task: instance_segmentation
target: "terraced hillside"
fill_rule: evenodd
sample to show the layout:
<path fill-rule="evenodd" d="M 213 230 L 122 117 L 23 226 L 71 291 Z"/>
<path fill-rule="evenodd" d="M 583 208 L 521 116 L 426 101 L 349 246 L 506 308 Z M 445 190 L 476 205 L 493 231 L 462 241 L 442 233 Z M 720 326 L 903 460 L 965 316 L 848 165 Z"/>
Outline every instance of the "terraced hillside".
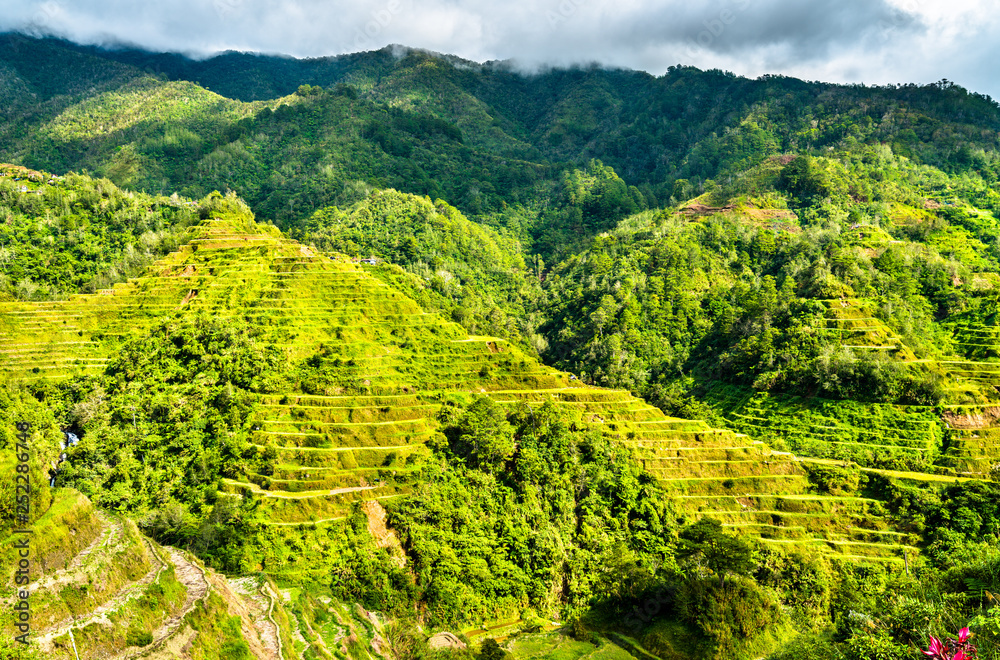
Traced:
<path fill-rule="evenodd" d="M 278 658 L 267 641 L 280 633 L 267 622 L 248 619 L 234 627 L 229 617 L 248 606 L 228 587 L 225 579 L 206 568 L 187 552 L 157 545 L 142 535 L 132 521 L 97 511 L 86 498 L 73 489 L 55 489 L 52 506 L 35 522 L 36 540 L 49 545 L 37 548 L 30 582 L 32 641 L 47 658 L 122 659 L 137 657 L 197 657 L 226 648 L 235 653 L 241 646 L 258 658 Z M 0 556 L 11 551 L 11 538 L 0 543 Z M 4 635 L 12 632 L 12 619 L 4 620 Z M 2 593 L 5 607 L 13 604 L 13 595 Z"/>
<path fill-rule="evenodd" d="M 1000 464 L 1000 409 L 995 406 L 949 406 L 944 410 L 943 418 L 947 428 L 947 448 L 941 462 L 959 474 L 980 478 L 995 475 L 996 466 Z"/>
<path fill-rule="evenodd" d="M 990 323 L 984 323 L 980 321 L 963 319 L 958 321 L 952 325 L 956 349 L 962 355 L 971 360 L 986 360 L 1000 358 L 1000 327 Z"/>
<path fill-rule="evenodd" d="M 944 447 L 944 429 L 933 407 L 921 406 L 901 406 L 772 394 L 728 386 L 718 386 L 709 393 L 708 401 L 722 411 L 734 427 L 757 438 L 767 437 L 800 455 L 853 462 L 870 467 L 919 470 L 931 468 Z"/>
<path fill-rule="evenodd" d="M 263 467 L 221 481 L 223 491 L 253 496 L 275 532 L 307 547 L 324 547 L 322 527 L 343 520 L 355 501 L 383 501 L 408 495 L 414 487 L 413 475 L 429 451 L 426 444 L 437 432 L 437 412 L 446 401 L 466 401 L 481 393 L 506 404 L 551 402 L 571 412 L 577 422 L 599 429 L 634 449 L 636 458 L 689 511 L 721 516 L 726 522 L 775 543 L 807 542 L 846 556 L 899 556 L 902 547 L 889 537 L 843 531 L 843 538 L 831 537 L 865 518 L 867 503 L 810 495 L 811 483 L 792 454 L 773 452 L 765 441 L 691 420 L 671 418 L 626 392 L 583 386 L 569 375 L 543 366 L 503 339 L 470 336 L 459 326 L 422 311 L 414 302 L 342 256 L 330 258 L 249 220 L 217 217 L 203 223 L 184 247 L 157 263 L 147 274 L 96 294 L 43 303 L 4 303 L 0 309 L 0 329 L 7 375 L 22 380 L 98 373 L 123 340 L 169 316 L 203 314 L 247 320 L 263 330 L 265 338 L 284 346 L 294 363 L 309 365 L 308 375 L 286 379 L 288 390 L 260 397 L 252 442 L 270 459 Z M 323 569 L 309 565 L 306 552 L 263 559 L 264 570 L 292 581 Z"/>
<path fill-rule="evenodd" d="M 987 313 L 977 312 L 962 313 L 946 324 L 952 335 L 955 355 L 918 360 L 910 347 L 883 322 L 877 318 L 870 301 L 859 299 L 824 300 L 826 327 L 820 332 L 838 336 L 840 346 L 858 351 L 878 351 L 901 367 L 937 377 L 944 395 L 940 406 L 906 405 L 826 399 L 821 397 L 774 394 L 718 384 L 707 394 L 706 401 L 720 412 L 733 428 L 806 457 L 855 462 L 865 468 L 977 478 L 987 477 L 999 460 L 996 405 L 1000 390 L 1000 350 L 992 303 L 985 306 Z"/>
<path fill-rule="evenodd" d="M 916 359 L 912 351 L 896 333 L 877 317 L 870 304 L 865 300 L 841 298 L 822 301 L 826 307 L 826 327 L 819 332 L 835 336 L 842 347 L 863 350 L 878 350 L 885 351 L 897 359 L 907 361 Z"/>
<path fill-rule="evenodd" d="M 996 326 L 996 313 L 966 313 L 957 315 L 946 324 L 951 333 L 954 355 L 932 359 L 918 359 L 910 346 L 884 322 L 878 318 L 872 300 L 842 298 L 822 301 L 826 307 L 825 320 L 826 326 L 819 331 L 823 334 L 835 336 L 840 346 L 862 352 L 877 351 L 918 371 L 928 370 L 939 375 L 944 379 L 948 393 L 946 401 L 984 403 L 997 401 L 1000 376 L 1000 327 Z"/>

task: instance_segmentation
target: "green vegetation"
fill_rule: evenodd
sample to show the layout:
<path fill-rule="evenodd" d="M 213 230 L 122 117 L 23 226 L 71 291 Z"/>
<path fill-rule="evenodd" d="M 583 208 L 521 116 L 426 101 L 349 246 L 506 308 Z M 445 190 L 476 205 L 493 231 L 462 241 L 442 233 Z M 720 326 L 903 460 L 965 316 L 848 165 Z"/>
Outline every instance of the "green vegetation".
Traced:
<path fill-rule="evenodd" d="M 721 410 L 728 425 L 753 437 L 780 445 L 799 455 L 854 462 L 862 466 L 905 471 L 934 472 L 942 468 L 934 465 L 941 457 L 947 431 L 938 414 L 930 407 L 908 406 L 774 394 L 722 385 L 710 390 L 704 400 Z"/>
<path fill-rule="evenodd" d="M 63 439 L 52 408 L 44 405 L 45 389 L 5 384 L 0 391 L 0 430 L 0 470 L 6 475 L 13 476 L 25 453 L 16 446 L 21 439 L 16 424 L 20 422 L 29 424 L 27 463 L 30 472 L 26 475 L 32 486 L 28 503 L 30 514 L 27 521 L 18 520 L 16 503 L 20 503 L 14 477 L 0 484 L 0 502 L 2 509 L 0 520 L 0 537 L 7 537 L 18 522 L 37 523 L 52 504 L 53 496 L 48 486 L 49 482 L 44 467 L 57 457 Z"/>
<path fill-rule="evenodd" d="M 419 577 L 416 587 L 434 626 L 516 619 L 528 607 L 548 619 L 566 607 L 577 611 L 608 595 L 607 587 L 621 578 L 615 568 L 630 564 L 670 563 L 672 515 L 651 481 L 627 455 L 596 433 L 571 432 L 566 418 L 550 402 L 535 410 L 522 403 L 508 414 L 488 397 L 474 400 L 464 412 L 448 411 L 443 433 L 449 439 L 441 460 L 426 466 L 425 486 L 412 497 L 390 506 L 390 518 Z M 558 601 L 553 598 L 552 584 L 565 585 Z"/>
<path fill-rule="evenodd" d="M 468 221 L 458 210 L 441 200 L 435 202 L 391 191 L 375 191 L 345 211 L 332 207 L 317 211 L 306 224 L 303 240 L 323 249 L 365 259 L 375 258 L 379 266 L 370 271 L 391 285 L 401 289 L 427 309 L 435 310 L 461 324 L 472 334 L 529 338 L 536 350 L 544 345 L 532 326 L 533 301 L 541 296 L 540 271 L 528 268 L 515 238 Z M 400 266 L 406 271 L 404 275 L 382 261 Z"/>
<path fill-rule="evenodd" d="M 193 640 L 200 653 L 200 657 L 241 660 L 253 657 L 241 631 L 240 617 L 230 616 L 222 599 L 213 592 L 197 608 L 190 620 L 191 625 L 197 633 Z"/>
<path fill-rule="evenodd" d="M 232 54 L 202 61 L 1 35 L 0 158 L 40 168 L 0 167 L 0 475 L 16 472 L 15 422 L 31 422 L 31 502 L 38 566 L 35 612 L 49 656 L 70 657 L 69 620 L 85 657 L 101 657 L 130 646 L 200 658 L 283 657 L 497 660 L 504 658 L 911 658 L 928 638 L 971 627 L 983 658 L 1000 657 L 996 608 L 1000 430 L 998 105 L 956 86 L 848 87 L 676 67 L 660 78 L 628 71 L 554 70 L 532 75 L 415 51 L 382 51 L 308 62 Z M 0 559 L 13 575 L 14 479 L 1 485 Z M 445 644 L 466 648 L 432 652 L 428 638 L 446 628 Z M 82 438 L 61 459 L 64 429 Z"/>
<path fill-rule="evenodd" d="M 96 180 L 74 175 L 56 178 L 19 167 L 0 166 L 0 218 L 7 218 L 0 226 L 0 299 L 45 300 L 83 291 L 93 292 L 111 285 L 122 278 L 139 274 L 157 258 L 176 248 L 183 239 L 185 227 L 198 221 L 198 207 L 177 198 L 158 198 L 122 191 L 106 180 Z"/>
<path fill-rule="evenodd" d="M 772 156 L 788 152 L 826 153 L 830 147 L 884 144 L 909 160 L 991 183 L 997 181 L 996 134 L 1000 119 L 996 103 L 946 81 L 927 86 L 838 86 L 770 76 L 751 81 L 722 72 L 674 66 L 660 79 L 641 72 L 574 69 L 525 76 L 500 63 L 481 65 L 419 51 L 385 50 L 308 62 L 231 53 L 197 63 L 177 56 L 83 48 L 62 42 L 7 35 L 2 63 L 11 71 L 0 139 L 0 158 L 58 172 L 86 169 L 152 193 L 174 191 L 199 199 L 214 189 L 238 191 L 262 215 L 291 228 L 327 205 L 350 206 L 366 185 L 445 199 L 473 218 L 514 228 L 538 239 L 542 256 L 567 256 L 584 232 L 602 232 L 628 213 L 687 200 L 739 175 Z M 614 172 L 585 165 L 595 156 Z"/>
<path fill-rule="evenodd" d="M 680 377 L 691 373 L 696 384 L 725 381 L 770 391 L 807 392 L 831 398 L 934 406 L 945 398 L 960 404 L 989 396 L 989 389 L 948 386 L 949 375 L 965 376 L 945 361 L 956 349 L 944 320 L 990 304 L 997 264 L 978 237 L 986 239 L 995 220 L 987 212 L 963 205 L 960 216 L 974 218 L 977 234 L 947 220 L 957 214 L 923 210 L 942 190 L 931 169 L 919 168 L 877 148 L 845 153 L 838 158 L 772 160 L 744 174 L 743 180 L 709 194 L 702 202 L 673 213 L 636 216 L 595 241 L 587 251 L 560 264 L 548 279 L 549 320 L 541 331 L 550 339 L 550 356 L 567 369 L 586 371 L 592 381 L 643 393 L 668 408 L 682 409 L 685 391 L 692 387 Z M 806 167 L 824 181 L 824 196 L 801 200 L 787 190 L 789 171 Z M 921 238 L 911 232 L 914 215 L 937 227 Z M 960 257 L 965 248 L 981 256 L 977 262 Z"/>
<path fill-rule="evenodd" d="M 57 478 L 93 496 L 102 507 L 129 512 L 159 541 L 187 546 L 219 568 L 241 573 L 260 570 L 335 600 L 356 601 L 404 620 L 419 605 L 433 626 L 533 630 L 553 617 L 575 616 L 588 649 L 627 637 L 640 649 L 696 656 L 757 657 L 789 640 L 796 629 L 839 625 L 829 610 L 855 565 L 877 566 L 888 581 L 908 566 L 927 566 L 993 529 L 992 486 L 909 487 L 874 473 L 817 464 L 804 469 L 760 444 L 700 422 L 670 418 L 623 392 L 577 386 L 500 340 L 469 337 L 456 326 L 429 317 L 397 291 L 345 260 L 327 259 L 254 223 L 237 201 L 219 197 L 185 246 L 150 269 L 154 274 L 115 287 L 116 313 L 79 322 L 107 356 L 99 375 L 49 382 L 26 370 L 27 389 L 84 434 Z M 322 601 L 306 600 L 296 626 L 316 629 Z M 86 309 L 103 296 L 85 295 L 57 304 L 58 315 Z M 109 343 L 127 318 L 132 335 Z M 157 301 L 171 301 L 164 312 L 140 313 Z M 887 405 L 883 425 L 906 414 Z M 478 397 L 467 394 L 471 382 L 483 387 Z M 677 649 L 683 636 L 701 640 Z M 810 589 L 795 581 L 812 574 Z"/>

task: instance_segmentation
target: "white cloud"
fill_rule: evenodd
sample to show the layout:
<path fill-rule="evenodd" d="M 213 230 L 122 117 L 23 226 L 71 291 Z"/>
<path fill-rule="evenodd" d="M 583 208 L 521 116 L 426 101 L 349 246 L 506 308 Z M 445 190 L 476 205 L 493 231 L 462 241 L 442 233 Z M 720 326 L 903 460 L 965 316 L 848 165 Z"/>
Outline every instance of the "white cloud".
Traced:
<path fill-rule="evenodd" d="M 526 66 L 595 62 L 642 69 L 658 74 L 675 63 L 726 69 L 752 76 L 773 72 L 835 82 L 929 82 L 946 77 L 975 90 L 1000 96 L 1000 85 L 991 70 L 1000 52 L 1000 17 L 980 0 L 712 0 L 698 3 L 675 0 L 514 0 L 503 3 L 472 0 L 167 0 L 142 4 L 129 0 L 46 0 L 17 3 L 0 16 L 0 29 L 32 29 L 37 33 L 52 33 L 85 43 L 127 42 L 149 49 L 204 55 L 228 49 L 315 56 L 374 49 L 394 42 L 449 53 L 476 60 L 516 59 Z"/>

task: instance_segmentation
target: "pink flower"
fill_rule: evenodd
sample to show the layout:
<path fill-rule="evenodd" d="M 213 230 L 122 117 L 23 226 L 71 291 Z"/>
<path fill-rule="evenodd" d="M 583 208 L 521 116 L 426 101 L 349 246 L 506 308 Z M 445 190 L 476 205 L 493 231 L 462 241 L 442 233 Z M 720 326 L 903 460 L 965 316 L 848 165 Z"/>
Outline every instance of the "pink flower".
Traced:
<path fill-rule="evenodd" d="M 922 651 L 925 656 L 932 658 L 939 658 L 944 659 L 946 650 L 945 646 L 938 639 L 933 636 L 930 636 L 930 642 L 928 650 Z"/>
<path fill-rule="evenodd" d="M 970 660 L 977 655 L 977 650 L 969 641 L 972 635 L 967 627 L 959 630 L 958 640 L 951 638 L 945 643 L 931 635 L 928 649 L 921 652 L 933 660 Z"/>

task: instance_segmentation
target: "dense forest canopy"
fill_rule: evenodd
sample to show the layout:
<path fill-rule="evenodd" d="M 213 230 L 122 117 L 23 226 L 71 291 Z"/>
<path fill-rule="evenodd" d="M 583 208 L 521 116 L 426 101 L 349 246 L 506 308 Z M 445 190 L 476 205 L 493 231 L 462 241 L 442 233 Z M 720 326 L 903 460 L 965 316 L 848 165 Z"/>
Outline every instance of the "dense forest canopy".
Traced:
<path fill-rule="evenodd" d="M 237 191 L 261 214 L 290 227 L 324 205 L 357 201 L 357 182 L 445 199 L 472 217 L 511 219 L 511 206 L 536 219 L 564 183 L 564 169 L 597 158 L 642 194 L 627 193 L 634 203 L 652 208 L 702 193 L 706 180 L 723 181 L 775 154 L 803 151 L 819 154 L 837 145 L 885 144 L 912 161 L 996 181 L 1000 109 L 994 101 L 946 81 L 926 86 L 839 86 L 768 75 L 754 81 L 727 73 L 678 66 L 659 77 L 627 70 L 571 69 L 524 75 L 500 63 L 480 65 L 415 50 L 388 49 L 335 58 L 298 60 L 231 53 L 197 63 L 177 56 L 84 48 L 63 42 L 6 35 L 3 126 L 0 135 L 0 155 L 8 160 L 57 172 L 86 169 L 108 175 L 113 181 L 157 193 L 177 191 L 197 199 L 216 189 Z"/>
<path fill-rule="evenodd" d="M 31 499 L 39 511 L 59 510 L 73 488 L 104 511 L 232 576 L 266 576 L 287 592 L 303 658 L 583 657 L 899 659 L 917 657 L 931 635 L 946 640 L 967 625 L 982 659 L 1000 655 L 998 466 L 1000 386 L 1000 105 L 945 80 L 932 85 L 848 86 L 675 66 L 661 76 L 591 67 L 525 72 L 401 47 L 309 61 L 230 52 L 205 60 L 0 34 L 0 146 L 0 170 L 0 446 L 4 473 L 15 470 L 14 422 L 26 418 L 37 428 L 31 474 L 42 485 Z M 340 634 L 343 617 L 359 608 L 374 637 L 368 608 L 393 622 L 378 651 Z M 465 650 L 431 651 L 426 637 L 445 629 L 476 643 Z M 4 510 L 3 538 L 15 522 Z M 61 431 L 81 439 L 66 447 Z"/>

